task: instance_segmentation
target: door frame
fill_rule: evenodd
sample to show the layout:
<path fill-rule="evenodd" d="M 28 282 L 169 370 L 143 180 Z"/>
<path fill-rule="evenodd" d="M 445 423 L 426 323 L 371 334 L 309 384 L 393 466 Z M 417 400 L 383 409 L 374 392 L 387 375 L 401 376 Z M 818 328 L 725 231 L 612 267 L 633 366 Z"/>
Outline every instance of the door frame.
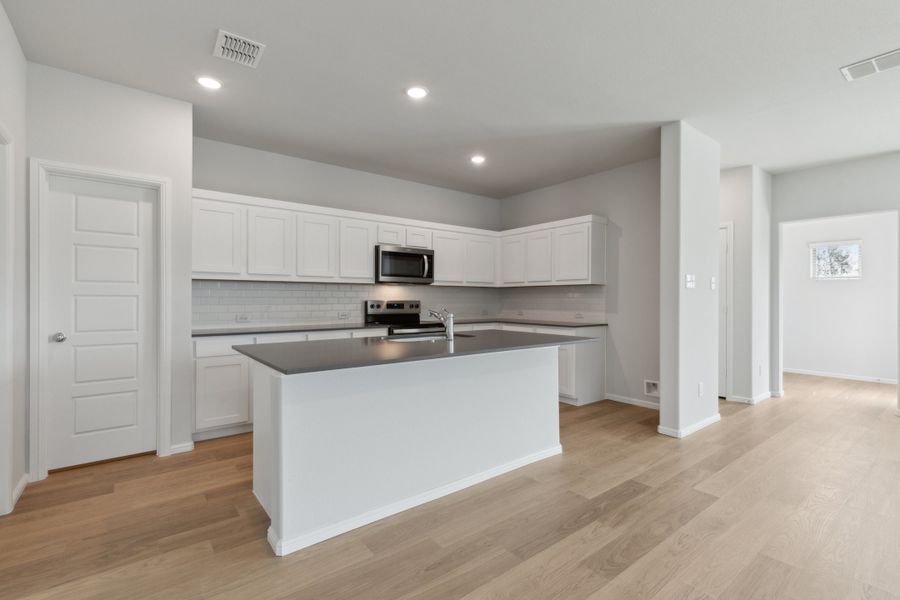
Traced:
<path fill-rule="evenodd" d="M 46 287 L 44 280 L 47 274 L 45 245 L 47 240 L 42 237 L 41 224 L 48 191 L 47 184 L 49 175 L 60 175 L 110 183 L 118 183 L 151 189 L 157 192 L 156 216 L 157 296 L 157 398 L 156 451 L 159 456 L 171 455 L 171 383 L 172 359 L 171 318 L 172 314 L 171 217 L 171 179 L 132 173 L 118 170 L 90 167 L 34 158 L 29 160 L 29 344 L 29 422 L 30 480 L 36 481 L 47 477 L 46 440 L 43 434 L 46 430 L 45 406 L 46 402 L 40 384 L 42 371 L 46 371 L 48 348 L 39 337 L 46 301 L 42 296 Z"/>
<path fill-rule="evenodd" d="M 14 353 L 13 331 L 14 327 L 13 292 L 15 275 L 14 262 L 14 238 L 15 170 L 15 140 L 11 131 L 4 123 L 0 121 L 0 146 L 4 147 L 4 164 L 0 165 L 5 175 L 4 187 L 0 191 L 0 283 L 0 382 L 6 382 L 0 390 L 0 423 L 4 423 L 0 432 L 6 440 L 0 447 L 0 459 L 7 464 L 7 468 L 0 467 L 0 474 L 3 478 L 0 482 L 0 515 L 10 512 L 24 489 L 24 479 L 16 481 L 13 466 L 16 435 L 14 422 L 15 390 L 13 381 L 14 367 L 13 357 Z"/>
<path fill-rule="evenodd" d="M 734 221 L 720 223 L 719 230 L 726 229 L 727 257 L 726 305 L 726 365 L 725 400 L 733 400 L 734 350 L 734 249 Z M 721 281 L 718 292 L 721 292 Z"/>

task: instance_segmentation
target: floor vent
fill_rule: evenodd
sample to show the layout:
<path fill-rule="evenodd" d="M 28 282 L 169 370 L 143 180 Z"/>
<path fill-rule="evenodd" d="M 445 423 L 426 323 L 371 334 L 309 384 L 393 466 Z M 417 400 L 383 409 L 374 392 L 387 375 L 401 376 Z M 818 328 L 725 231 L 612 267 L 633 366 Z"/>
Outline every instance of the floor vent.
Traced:
<path fill-rule="evenodd" d="M 840 69 L 842 73 L 847 81 L 852 81 L 890 69 L 900 66 L 900 48 L 850 65 L 845 66 Z"/>
<path fill-rule="evenodd" d="M 219 30 L 213 53 L 213 55 L 235 63 L 253 68 L 257 67 L 266 45 L 222 30 Z"/>

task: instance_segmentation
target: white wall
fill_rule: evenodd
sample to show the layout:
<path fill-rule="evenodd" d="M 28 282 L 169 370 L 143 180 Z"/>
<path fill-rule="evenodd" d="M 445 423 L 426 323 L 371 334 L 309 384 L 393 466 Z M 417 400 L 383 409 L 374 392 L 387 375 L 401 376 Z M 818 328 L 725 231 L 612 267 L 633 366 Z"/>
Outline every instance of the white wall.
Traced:
<path fill-rule="evenodd" d="M 201 138 L 194 138 L 193 175 L 194 187 L 351 210 L 465 226 L 497 229 L 499 222 L 499 200 L 332 165 Z"/>
<path fill-rule="evenodd" d="M 772 192 L 773 226 L 780 229 L 789 221 L 889 210 L 900 210 L 900 152 L 886 154 L 787 173 L 774 175 L 772 181 Z M 772 322 L 771 341 L 772 363 L 772 389 L 780 392 L 782 388 L 782 373 L 781 330 L 782 320 L 780 261 L 780 235 L 772 235 Z M 897 227 L 898 219 L 894 216 L 893 221 Z"/>
<path fill-rule="evenodd" d="M 769 340 L 771 197 L 771 176 L 754 165 L 722 170 L 720 184 L 720 222 L 732 222 L 734 231 L 732 287 L 733 302 L 731 319 L 733 324 L 730 399 L 748 402 L 761 401 L 769 396 Z"/>
<path fill-rule="evenodd" d="M 37 64 L 28 63 L 28 137 L 29 155 L 38 158 L 170 178 L 172 182 L 172 339 L 173 349 L 172 394 L 172 444 L 190 443 L 193 381 L 190 341 L 191 317 L 191 262 L 192 106 L 187 103 Z"/>
<path fill-rule="evenodd" d="M 609 324 L 607 358 L 607 392 L 612 395 L 655 403 L 657 398 L 643 395 L 643 379 L 659 380 L 659 159 L 651 159 L 503 199 L 500 208 L 502 228 L 511 228 L 588 214 L 605 215 L 608 219 L 607 252 L 608 284 L 604 286 L 583 286 L 576 292 L 567 288 L 508 289 L 503 291 L 503 311 L 509 313 L 532 306 L 547 311 L 556 304 L 562 310 L 589 313 L 605 312 Z"/>
<path fill-rule="evenodd" d="M 26 179 L 26 93 L 27 64 L 12 27 L 1 4 L 0 6 L 0 129 L 0 136 L 12 138 L 0 142 L 13 142 L 0 153 L 0 159 L 5 159 L 8 152 L 12 156 L 12 172 L 6 175 L 13 180 L 0 182 L 5 188 L 0 193 L 0 515 L 12 510 L 13 493 L 27 471 L 26 401 L 27 350 L 26 245 L 26 205 L 25 201 Z"/>
<path fill-rule="evenodd" d="M 711 288 L 711 278 L 718 276 L 720 168 L 720 145 L 683 121 L 664 125 L 661 136 L 660 209 L 660 433 L 682 437 L 718 419 L 717 381 L 718 345 L 718 291 Z M 688 290 L 684 283 L 687 274 L 695 275 L 696 287 Z"/>
<path fill-rule="evenodd" d="M 895 213 L 871 213 L 867 214 L 788 223 L 783 227 L 782 256 L 784 328 L 784 370 L 790 371 L 895 383 L 897 378 L 897 324 L 898 238 L 897 217 Z M 810 277 L 809 243 L 862 239 L 862 278 L 858 280 L 836 281 L 819 281 Z"/>

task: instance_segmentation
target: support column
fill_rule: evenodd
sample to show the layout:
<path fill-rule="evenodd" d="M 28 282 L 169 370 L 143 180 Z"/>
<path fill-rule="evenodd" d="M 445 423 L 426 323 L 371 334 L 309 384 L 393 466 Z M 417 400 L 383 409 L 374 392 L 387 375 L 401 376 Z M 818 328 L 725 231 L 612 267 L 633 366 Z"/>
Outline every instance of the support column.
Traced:
<path fill-rule="evenodd" d="M 660 433 L 676 437 L 683 437 L 719 420 L 717 390 L 718 332 L 718 261 L 719 195 L 720 150 L 718 143 L 683 121 L 663 125 L 661 134 L 660 247 Z"/>

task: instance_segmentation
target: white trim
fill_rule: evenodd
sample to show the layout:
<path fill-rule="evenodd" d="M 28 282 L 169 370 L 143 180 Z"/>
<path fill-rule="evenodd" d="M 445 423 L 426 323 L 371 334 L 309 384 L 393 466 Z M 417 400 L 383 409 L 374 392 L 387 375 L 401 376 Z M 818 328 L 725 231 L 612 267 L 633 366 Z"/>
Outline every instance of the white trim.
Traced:
<path fill-rule="evenodd" d="M 717 413 L 713 415 L 685 428 L 675 429 L 670 428 L 660 425 L 658 428 L 658 432 L 665 435 L 676 438 L 683 438 L 721 420 L 720 414 Z"/>
<path fill-rule="evenodd" d="M 199 431 L 192 434 L 192 438 L 194 442 L 198 442 L 248 433 L 253 431 L 252 423 L 235 425 Z"/>
<path fill-rule="evenodd" d="M 898 383 L 897 379 L 878 378 L 874 377 L 836 373 L 824 372 L 809 370 L 788 368 L 784 368 L 782 372 L 796 374 L 816 376 L 849 380 L 866 382 L 890 384 L 896 385 Z"/>
<path fill-rule="evenodd" d="M 605 394 L 605 399 L 618 402 L 656 410 L 659 411 L 659 403 L 647 400 L 640 399 L 608 393 Z"/>
<path fill-rule="evenodd" d="M 46 196 L 46 182 L 50 173 L 145 187 L 157 190 L 157 246 L 158 274 L 157 283 L 157 419 L 156 446 L 159 457 L 171 454 L 171 380 L 172 358 L 171 346 L 172 280 L 171 251 L 171 179 L 116 170 L 90 167 L 34 158 L 29 161 L 30 188 L 29 193 L 29 290 L 30 306 L 29 331 L 30 356 L 29 375 L 29 426 L 30 472 L 32 481 L 43 479 L 47 477 L 46 442 L 40 434 L 45 430 L 43 406 L 45 402 L 40 390 L 40 374 L 46 367 L 46 344 L 40 342 L 41 320 L 45 308 L 42 299 L 42 279 L 47 271 L 43 266 L 41 231 L 42 198 Z"/>
<path fill-rule="evenodd" d="M 770 396 L 774 398 L 778 398 L 783 397 L 785 396 L 784 390 L 776 390 L 771 392 Z"/>
<path fill-rule="evenodd" d="M 13 508 L 23 493 L 26 487 L 29 482 L 29 476 L 27 473 L 23 473 L 13 490 L 12 497 L 12 504 L 11 509 Z"/>
<path fill-rule="evenodd" d="M 0 232 L 0 382 L 6 382 L 0 389 L 0 416 L 6 429 L 2 433 L 2 437 L 7 438 L 0 448 L 0 460 L 8 461 L 8 479 L 0 482 L 0 509 L 12 510 L 21 491 L 16 492 L 20 485 L 24 490 L 24 485 L 21 480 L 14 487 L 15 467 L 14 463 L 16 433 L 13 429 L 14 393 L 13 375 L 14 371 L 13 359 L 14 351 L 13 337 L 14 323 L 13 304 L 14 272 L 14 248 L 15 230 L 13 222 L 15 214 L 14 208 L 16 195 L 15 190 L 16 173 L 15 162 L 16 145 L 11 132 L 4 123 L 0 121 L 0 145 L 5 147 L 5 163 L 3 167 L 6 178 L 5 189 L 0 190 L 0 224 L 2 228 Z M 27 483 L 27 474 L 22 477 Z M 0 469 L 0 473 L 6 473 L 5 469 Z M 19 432 L 24 436 L 25 432 Z"/>
<path fill-rule="evenodd" d="M 754 403 L 752 398 L 748 397 L 733 395 L 725 397 L 725 401 L 748 404 L 752 404 Z"/>
<path fill-rule="evenodd" d="M 732 221 L 720 223 L 719 229 L 725 229 L 727 242 L 727 266 L 726 313 L 726 380 L 725 385 L 726 397 L 731 397 L 733 393 L 734 355 L 734 234 L 734 225 Z"/>
<path fill-rule="evenodd" d="M 433 489 L 387 505 L 300 536 L 286 540 L 279 539 L 270 526 L 268 530 L 267 538 L 276 555 L 284 556 L 349 531 L 469 487 L 508 472 L 561 453 L 563 448 L 559 445 L 551 447 Z"/>
<path fill-rule="evenodd" d="M 194 451 L 194 442 L 186 442 L 181 444 L 174 444 L 169 447 L 169 455 L 187 452 Z"/>

